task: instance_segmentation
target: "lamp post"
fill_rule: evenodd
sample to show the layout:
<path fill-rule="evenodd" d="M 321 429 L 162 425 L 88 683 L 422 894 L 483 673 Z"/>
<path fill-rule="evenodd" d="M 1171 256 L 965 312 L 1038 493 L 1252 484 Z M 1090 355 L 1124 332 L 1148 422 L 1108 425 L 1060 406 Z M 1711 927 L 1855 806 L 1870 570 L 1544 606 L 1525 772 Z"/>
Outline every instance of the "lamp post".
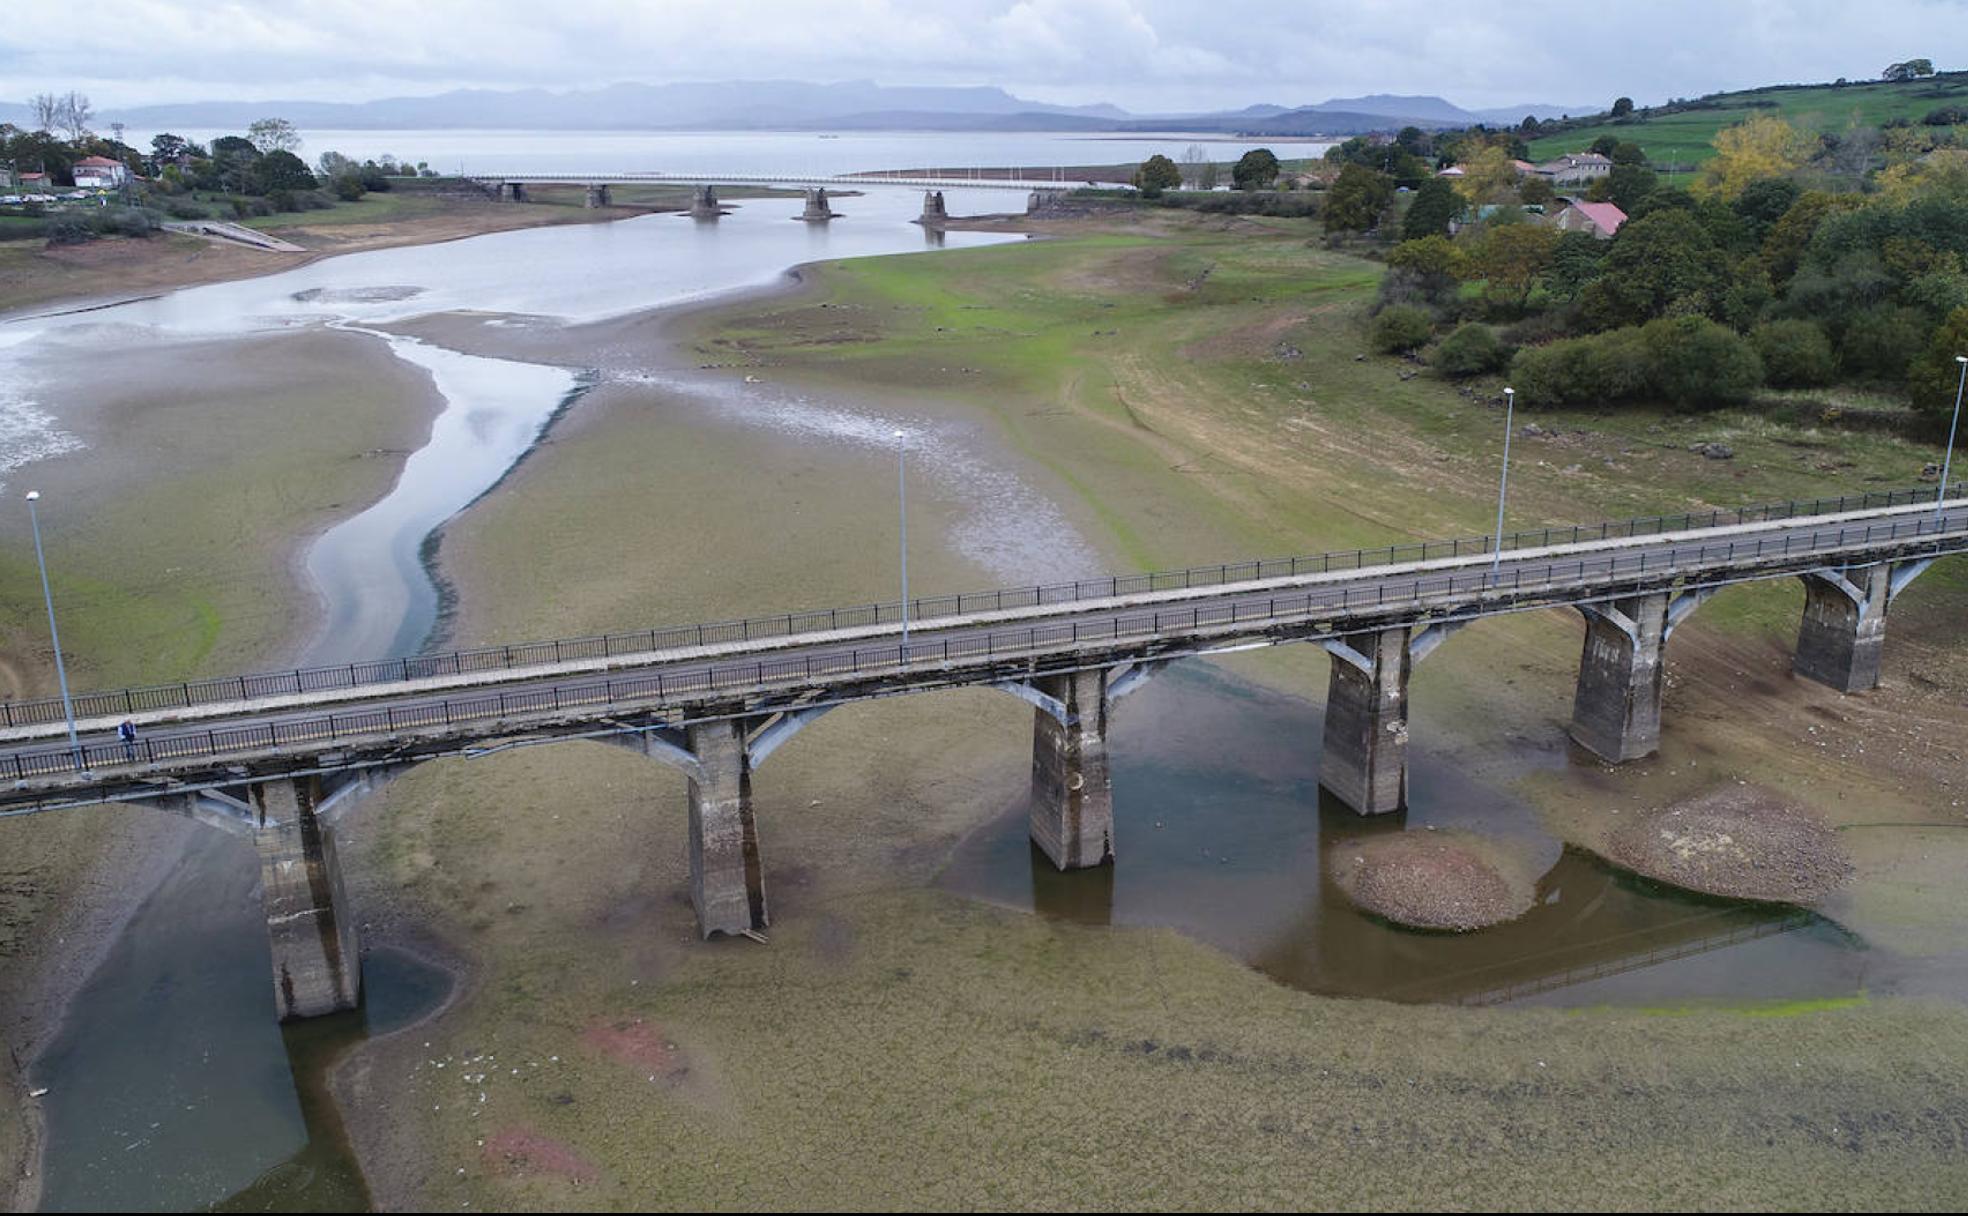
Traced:
<path fill-rule="evenodd" d="M 1514 388 L 1507 387 L 1503 390 L 1506 398 L 1506 424 L 1495 531 L 1493 545 L 1492 583 L 1496 582 L 1500 575 L 1500 570 L 1511 436 L 1514 425 Z"/>
<path fill-rule="evenodd" d="M 1938 517 L 1944 509 L 1944 501 L 1951 468 L 1951 460 L 1960 416 L 1964 386 L 1968 386 L 1968 355 L 1956 355 L 1956 362 L 1961 365 L 1961 372 L 1958 380 L 1957 395 L 1943 463 L 1940 486 L 1937 492 L 1936 511 Z"/>
<path fill-rule="evenodd" d="M 902 659 L 906 662 L 908 653 L 909 629 L 909 601 L 907 571 L 906 491 L 906 451 L 905 432 L 897 428 L 892 435 L 897 442 L 898 460 L 898 493 L 900 552 L 901 598 Z"/>
<path fill-rule="evenodd" d="M 40 497 L 39 491 L 30 491 L 25 495 L 29 508 L 38 566 L 42 583 L 60 689 L 62 697 L 69 741 L 78 772 L 86 769 L 83 753 L 78 739 L 70 694 L 67 682 L 43 548 L 38 526 L 38 513 L 36 505 Z"/>

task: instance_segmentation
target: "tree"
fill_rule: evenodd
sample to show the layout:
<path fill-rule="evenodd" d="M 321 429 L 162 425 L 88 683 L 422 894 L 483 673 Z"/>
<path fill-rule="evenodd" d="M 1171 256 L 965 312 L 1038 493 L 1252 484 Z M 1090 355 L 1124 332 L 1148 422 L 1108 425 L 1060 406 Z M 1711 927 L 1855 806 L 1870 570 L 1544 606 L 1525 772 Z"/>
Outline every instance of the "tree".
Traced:
<path fill-rule="evenodd" d="M 1587 150 L 1598 155 L 1610 157 L 1619 144 L 1618 138 L 1610 133 L 1597 137 L 1589 146 Z"/>
<path fill-rule="evenodd" d="M 161 133 L 153 137 L 151 144 L 151 160 L 159 166 L 177 163 L 191 154 L 193 146 L 190 141 L 170 133 Z"/>
<path fill-rule="evenodd" d="M 1212 165 L 1208 154 L 1200 145 L 1190 144 L 1183 153 L 1181 160 L 1181 172 L 1184 186 L 1189 189 L 1204 189 L 1201 183 L 1205 167 Z"/>
<path fill-rule="evenodd" d="M 1956 393 L 1959 389 L 1962 365 L 1954 361 L 1957 355 L 1968 354 L 1968 306 L 1953 311 L 1935 332 L 1927 349 L 1909 368 L 1906 381 L 1908 393 L 1915 411 L 1938 423 L 1951 417 Z"/>
<path fill-rule="evenodd" d="M 1463 204 L 1455 189 L 1445 179 L 1432 177 L 1415 192 L 1403 219 L 1402 234 L 1404 240 L 1411 241 L 1432 235 L 1448 235 L 1450 223 L 1462 212 Z"/>
<path fill-rule="evenodd" d="M 1492 145 L 1483 149 L 1472 159 L 1462 164 L 1463 175 L 1456 183 L 1456 190 L 1471 202 L 1477 204 L 1502 202 L 1513 198 L 1518 179 L 1518 171 L 1503 146 Z"/>
<path fill-rule="evenodd" d="M 1159 198 L 1164 191 L 1182 185 L 1182 172 L 1166 155 L 1156 154 L 1141 163 L 1133 177 L 1133 183 L 1144 198 Z"/>
<path fill-rule="evenodd" d="M 35 94 L 28 103 L 33 115 L 34 131 L 53 134 L 62 117 L 62 99 L 52 94 Z"/>
<path fill-rule="evenodd" d="M 1889 65 L 1881 72 L 1881 79 L 1891 82 L 1902 82 L 1933 75 L 1934 69 L 1931 60 L 1924 58 L 1919 58 Z"/>
<path fill-rule="evenodd" d="M 249 140 L 236 136 L 224 136 L 212 141 L 212 159 L 220 187 L 232 193 L 245 193 L 252 187 L 255 166 L 262 155 Z"/>
<path fill-rule="evenodd" d="M 1232 168 L 1233 183 L 1238 190 L 1249 191 L 1267 188 L 1276 179 L 1280 167 L 1277 158 L 1269 149 L 1259 148 L 1245 153 Z"/>
<path fill-rule="evenodd" d="M 300 158 L 290 151 L 277 149 L 265 154 L 254 166 L 251 179 L 258 193 L 271 194 L 277 191 L 290 192 L 312 190 L 317 187 L 317 180 Z"/>
<path fill-rule="evenodd" d="M 1603 183 L 1606 198 L 1629 214 L 1658 186 L 1658 176 L 1644 165 L 1616 164 L 1607 176 L 1594 184 Z"/>
<path fill-rule="evenodd" d="M 1535 284 L 1550 266 L 1559 234 L 1542 224 L 1518 223 L 1491 228 L 1477 244 L 1471 259 L 1471 276 L 1485 279 L 1485 297 L 1507 301 L 1521 311 Z"/>
<path fill-rule="evenodd" d="M 1600 275 L 1608 243 L 1583 232 L 1567 232 L 1558 237 L 1546 276 L 1547 289 L 1554 295 L 1567 300 L 1575 299 L 1583 289 Z"/>
<path fill-rule="evenodd" d="M 1517 191 L 1520 202 L 1527 207 L 1548 208 L 1557 198 L 1556 190 L 1547 177 L 1535 174 L 1525 174 L 1519 181 Z"/>
<path fill-rule="evenodd" d="M 80 142 L 90 135 L 90 124 L 95 116 L 90 99 L 85 95 L 71 90 L 61 99 L 59 121 L 72 142 Z"/>
<path fill-rule="evenodd" d="M 1616 119 L 1624 118 L 1631 114 L 1634 108 L 1634 104 L 1631 98 L 1623 96 L 1616 99 L 1612 106 L 1611 116 Z"/>
<path fill-rule="evenodd" d="M 1581 295 L 1581 306 L 1589 322 L 1599 329 L 1636 324 L 1662 316 L 1670 310 L 1706 314 L 1716 305 L 1727 275 L 1712 238 L 1691 212 L 1670 208 L 1627 221 L 1609 245 L 1602 274 Z"/>
<path fill-rule="evenodd" d="M 265 118 L 251 123 L 248 128 L 247 138 L 262 155 L 276 151 L 292 153 L 300 148 L 302 141 L 292 122 L 281 118 Z"/>
<path fill-rule="evenodd" d="M 1812 150 L 1812 140 L 1779 117 L 1758 114 L 1738 125 L 1719 131 L 1712 142 L 1717 154 L 1704 164 L 1693 191 L 1698 195 L 1732 202 L 1755 179 L 1786 175 L 1803 164 Z"/>
<path fill-rule="evenodd" d="M 1463 251 L 1445 235 L 1431 234 L 1420 238 L 1401 241 L 1387 256 L 1388 267 L 1412 277 L 1425 297 L 1434 300 L 1446 295 L 1465 274 L 1467 260 Z"/>
<path fill-rule="evenodd" d="M 1376 228 L 1394 196 L 1394 181 L 1387 175 L 1358 164 L 1349 163 L 1343 168 L 1329 191 L 1323 217 L 1328 230 L 1366 232 Z"/>

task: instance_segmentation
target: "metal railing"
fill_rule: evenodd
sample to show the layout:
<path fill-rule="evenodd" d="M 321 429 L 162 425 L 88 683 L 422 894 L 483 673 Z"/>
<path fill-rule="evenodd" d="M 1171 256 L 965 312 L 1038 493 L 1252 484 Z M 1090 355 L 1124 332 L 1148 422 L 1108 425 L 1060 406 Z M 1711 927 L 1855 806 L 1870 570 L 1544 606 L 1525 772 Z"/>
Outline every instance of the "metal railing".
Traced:
<path fill-rule="evenodd" d="M 1167 636 L 1188 637 L 1260 623 L 1318 621 L 1475 595 L 1534 592 L 1699 573 L 1755 560 L 1912 541 L 1921 555 L 1968 551 L 1968 524 L 1923 514 L 1881 522 L 1828 525 L 1803 533 L 1687 543 L 1662 552 L 1618 552 L 1506 567 L 1499 578 L 1481 566 L 1357 584 L 1346 583 L 1269 595 L 1263 592 L 1178 606 L 1152 606 L 1100 616 L 913 639 L 907 644 L 816 650 L 750 661 L 714 662 L 543 688 L 523 688 L 273 722 L 154 735 L 132 744 L 117 742 L 0 755 L 0 779 L 38 777 L 392 736 L 401 731 L 497 722 L 517 716 L 659 709 L 682 698 L 765 691 L 834 678 L 897 672 L 925 663 L 943 664 L 1026 658 L 1102 643 L 1141 642 Z M 1522 606 L 1500 602 L 1495 611 L 1515 611 Z"/>
<path fill-rule="evenodd" d="M 160 684 L 81 694 L 72 698 L 77 718 L 124 716 L 229 701 L 296 695 L 633 655 L 688 647 L 779 640 L 828 631 L 900 624 L 903 606 L 897 601 L 609 634 L 465 649 L 444 653 Z M 1176 570 L 910 599 L 908 619 L 918 625 L 967 614 L 1072 604 L 1080 601 L 1493 553 L 1491 536 L 1481 536 L 1194 567 Z M 1504 551 L 1635 537 L 1912 504 L 1934 498 L 1931 490 L 1911 489 L 1584 525 L 1518 531 L 1503 537 Z M 63 720 L 62 700 L 53 698 L 0 702 L 0 726 L 41 725 Z"/>

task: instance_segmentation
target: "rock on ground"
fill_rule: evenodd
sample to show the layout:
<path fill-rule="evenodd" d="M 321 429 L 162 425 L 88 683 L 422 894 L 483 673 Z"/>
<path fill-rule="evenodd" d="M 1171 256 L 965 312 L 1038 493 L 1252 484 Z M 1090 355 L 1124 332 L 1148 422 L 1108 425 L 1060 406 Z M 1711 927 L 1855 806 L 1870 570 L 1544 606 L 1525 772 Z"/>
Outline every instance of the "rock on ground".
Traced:
<path fill-rule="evenodd" d="M 1642 812 L 1621 825 L 1608 839 L 1609 860 L 1643 875 L 1687 889 L 1730 898 L 1804 904 L 1821 899 L 1852 875 L 1852 866 L 1835 831 L 1811 813 L 1767 788 L 1732 784 L 1675 805 Z"/>
<path fill-rule="evenodd" d="M 1363 910 L 1400 925 L 1424 929 L 1468 931 L 1512 920 L 1530 909 L 1535 897 L 1528 883 L 1512 882 L 1486 842 L 1457 832 L 1406 831 L 1360 839 L 1334 856 L 1332 877 L 1349 898 Z"/>

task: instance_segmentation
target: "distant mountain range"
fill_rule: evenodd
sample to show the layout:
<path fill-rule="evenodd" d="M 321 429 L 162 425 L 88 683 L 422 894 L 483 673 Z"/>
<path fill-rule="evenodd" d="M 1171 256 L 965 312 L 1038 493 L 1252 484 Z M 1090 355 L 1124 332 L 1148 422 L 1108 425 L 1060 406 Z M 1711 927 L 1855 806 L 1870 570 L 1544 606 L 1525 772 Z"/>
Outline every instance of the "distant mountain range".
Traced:
<path fill-rule="evenodd" d="M 399 97 L 356 103 L 279 100 L 255 102 L 211 101 L 105 110 L 96 125 L 121 121 L 134 131 L 243 129 L 255 119 L 279 115 L 302 129 L 865 130 L 957 130 L 1187 131 L 1276 135 L 1347 135 L 1408 125 L 1434 128 L 1519 123 L 1528 113 L 1543 118 L 1592 109 L 1535 104 L 1471 112 L 1434 96 L 1371 95 L 1297 106 L 1261 104 L 1221 113 L 1136 115 L 1111 105 L 1061 106 L 1025 100 L 997 87 L 909 87 L 860 82 L 821 84 L 786 81 L 657 84 L 621 83 L 590 90 L 461 90 L 425 97 Z M 30 113 L 25 105 L 0 103 L 0 120 L 24 126 Z"/>

